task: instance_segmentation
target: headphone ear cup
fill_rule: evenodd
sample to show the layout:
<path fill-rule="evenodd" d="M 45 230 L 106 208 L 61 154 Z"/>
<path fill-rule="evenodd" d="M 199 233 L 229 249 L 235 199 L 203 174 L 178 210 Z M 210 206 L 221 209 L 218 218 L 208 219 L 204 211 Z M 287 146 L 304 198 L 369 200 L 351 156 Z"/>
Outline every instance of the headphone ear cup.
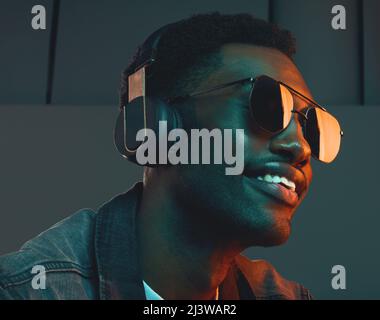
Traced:
<path fill-rule="evenodd" d="M 121 154 L 125 157 L 128 157 L 127 153 L 128 153 L 126 148 L 125 146 L 125 142 L 124 121 L 124 106 L 119 112 L 116 122 L 114 130 L 114 143 L 116 148 L 119 152 Z"/>
<path fill-rule="evenodd" d="M 136 150 L 140 146 L 142 142 L 136 140 L 137 132 L 145 127 L 145 122 L 144 101 L 142 97 L 138 97 L 129 103 L 121 109 L 117 118 L 114 131 L 114 142 L 117 149 L 121 154 L 129 160 L 136 162 L 135 158 Z"/>
<path fill-rule="evenodd" d="M 182 121 L 180 116 L 178 112 L 174 107 L 170 106 L 161 99 L 148 97 L 146 99 L 146 105 L 147 127 L 155 131 L 157 138 L 159 131 L 159 121 L 166 121 L 167 127 L 168 132 L 173 129 L 182 128 Z"/>
<path fill-rule="evenodd" d="M 159 121 L 166 121 L 168 133 L 172 129 L 182 128 L 182 120 L 177 110 L 173 107 L 167 105 L 163 100 L 156 98 L 145 97 L 145 102 L 143 97 L 140 97 L 133 100 L 125 106 L 120 111 L 116 121 L 114 132 L 114 144 L 121 155 L 133 162 L 138 164 L 136 160 L 136 150 L 142 142 L 136 140 L 136 134 L 141 129 L 147 128 L 151 129 L 156 133 L 157 140 L 159 136 Z M 158 139 L 156 145 L 158 146 Z"/>

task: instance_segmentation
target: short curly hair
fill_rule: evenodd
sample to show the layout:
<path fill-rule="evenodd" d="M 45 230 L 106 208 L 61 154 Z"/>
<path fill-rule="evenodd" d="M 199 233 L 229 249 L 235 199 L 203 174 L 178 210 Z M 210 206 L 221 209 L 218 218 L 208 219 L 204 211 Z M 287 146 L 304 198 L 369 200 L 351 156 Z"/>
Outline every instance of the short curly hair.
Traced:
<path fill-rule="evenodd" d="M 255 17 L 249 14 L 221 14 L 215 11 L 214 13 L 194 15 L 187 19 L 168 25 L 161 37 L 156 53 L 156 61 L 154 65 L 154 70 L 149 79 L 150 94 L 165 96 L 174 92 L 179 93 L 183 87 L 189 88 L 189 83 L 193 83 L 216 68 L 219 60 L 215 59 L 215 55 L 225 43 L 245 43 L 278 49 L 292 60 L 296 50 L 295 38 L 288 30 L 280 29 L 277 25 Z M 141 61 L 141 56 L 144 51 L 145 41 L 139 48 L 126 69 L 122 72 L 120 94 L 120 106 L 125 105 L 127 97 L 127 90 L 128 77 Z"/>

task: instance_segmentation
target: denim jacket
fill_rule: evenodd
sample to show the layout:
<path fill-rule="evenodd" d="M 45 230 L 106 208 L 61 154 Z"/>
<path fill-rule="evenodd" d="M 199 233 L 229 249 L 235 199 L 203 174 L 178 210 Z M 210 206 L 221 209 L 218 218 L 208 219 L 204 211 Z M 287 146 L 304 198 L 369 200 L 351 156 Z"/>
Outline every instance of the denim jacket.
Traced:
<path fill-rule="evenodd" d="M 138 256 L 135 220 L 143 184 L 139 182 L 127 192 L 116 196 L 99 208 L 98 212 L 88 209 L 80 210 L 24 244 L 19 251 L 0 257 L 0 299 L 119 299 L 144 300 L 145 296 Z M 299 284 L 283 279 L 268 262 L 261 260 L 251 260 L 239 254 L 219 288 L 219 299 L 225 300 L 246 299 L 312 299 L 309 291 Z M 44 270 L 45 286 L 33 286 L 37 273 L 32 272 L 34 266 L 43 266 Z"/>

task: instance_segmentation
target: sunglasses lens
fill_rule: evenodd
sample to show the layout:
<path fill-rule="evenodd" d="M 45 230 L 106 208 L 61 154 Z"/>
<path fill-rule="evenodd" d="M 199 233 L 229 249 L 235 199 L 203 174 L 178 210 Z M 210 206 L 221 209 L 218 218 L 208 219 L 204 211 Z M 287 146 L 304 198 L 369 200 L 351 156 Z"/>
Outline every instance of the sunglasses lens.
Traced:
<path fill-rule="evenodd" d="M 327 163 L 332 162 L 336 157 L 340 149 L 341 135 L 341 129 L 338 121 L 329 113 L 317 108 L 310 109 L 307 115 L 308 119 L 305 128 L 305 137 L 309 144 L 313 155 L 321 161 Z"/>
<path fill-rule="evenodd" d="M 287 88 L 280 84 L 279 87 L 280 87 L 282 106 L 283 116 L 282 120 L 283 126 L 283 128 L 286 128 L 289 124 L 291 120 L 292 112 L 294 106 L 294 102 L 293 97 L 291 93 Z"/>
<path fill-rule="evenodd" d="M 270 132 L 275 133 L 282 130 L 287 127 L 291 119 L 291 111 L 293 108 L 293 99 L 292 95 L 287 88 L 283 86 L 273 79 L 266 76 L 262 76 L 257 78 L 252 89 L 250 100 L 251 114 L 255 122 L 262 128 Z"/>

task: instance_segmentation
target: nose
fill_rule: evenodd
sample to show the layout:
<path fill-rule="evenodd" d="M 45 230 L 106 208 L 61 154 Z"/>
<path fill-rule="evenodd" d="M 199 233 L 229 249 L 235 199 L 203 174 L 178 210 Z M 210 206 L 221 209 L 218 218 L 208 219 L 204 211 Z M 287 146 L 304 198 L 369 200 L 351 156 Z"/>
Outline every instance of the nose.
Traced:
<path fill-rule="evenodd" d="M 302 127 L 298 119 L 298 115 L 294 114 L 292 120 L 286 129 L 278 134 L 272 137 L 270 144 L 270 148 L 271 152 L 275 154 L 280 156 L 289 162 L 290 164 L 298 166 L 303 166 L 309 162 L 311 155 L 311 150 L 309 145 L 305 139 L 303 133 Z"/>

